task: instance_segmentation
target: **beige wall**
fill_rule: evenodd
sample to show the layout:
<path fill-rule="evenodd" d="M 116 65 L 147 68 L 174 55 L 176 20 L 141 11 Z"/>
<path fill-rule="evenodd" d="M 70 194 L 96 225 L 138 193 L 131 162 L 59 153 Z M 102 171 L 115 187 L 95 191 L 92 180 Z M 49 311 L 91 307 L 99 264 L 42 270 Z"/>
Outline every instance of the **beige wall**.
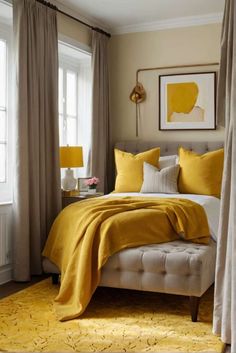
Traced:
<path fill-rule="evenodd" d="M 57 16 L 58 22 L 58 29 L 59 33 L 71 38 L 72 39 L 91 47 L 91 30 L 87 27 L 83 25 L 82 25 L 78 22 L 73 20 L 68 17 L 58 13 L 58 18 Z"/>
<path fill-rule="evenodd" d="M 220 38 L 221 26 L 218 24 L 209 25 L 149 32 L 137 33 L 113 36 L 110 42 L 111 95 L 112 139 L 113 142 L 120 140 L 136 139 L 135 132 L 135 104 L 129 100 L 129 95 L 135 84 L 135 74 L 137 69 L 141 68 L 174 65 L 179 65 L 199 63 L 218 62 L 220 51 Z M 141 116 L 140 127 L 140 134 L 139 139 L 146 140 L 161 141 L 172 140 L 178 141 L 181 140 L 219 140 L 223 139 L 223 129 L 218 129 L 214 131 L 172 131 L 164 132 L 158 130 L 158 71 L 140 72 L 139 79 L 143 84 L 147 93 L 147 100 L 140 105 Z M 192 68 L 187 71 L 186 69 L 178 72 L 190 72 L 203 71 L 203 69 Z M 168 70 L 161 73 L 172 73 L 177 72 Z M 208 67 L 208 71 L 217 67 Z"/>

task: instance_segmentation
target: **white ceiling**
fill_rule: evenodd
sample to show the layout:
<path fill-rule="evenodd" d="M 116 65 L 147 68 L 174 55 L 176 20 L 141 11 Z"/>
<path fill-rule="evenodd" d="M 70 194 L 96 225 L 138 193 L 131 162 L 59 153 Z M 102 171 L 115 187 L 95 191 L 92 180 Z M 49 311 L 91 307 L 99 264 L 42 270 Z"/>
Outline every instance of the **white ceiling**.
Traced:
<path fill-rule="evenodd" d="M 88 19 L 91 22 L 99 25 L 113 33 L 121 33 L 132 32 L 142 30 L 150 30 L 161 27 L 165 28 L 176 27 L 183 25 L 200 24 L 217 22 L 221 22 L 225 0 L 55 0 L 58 6 L 70 11 L 70 14 L 76 14 Z"/>

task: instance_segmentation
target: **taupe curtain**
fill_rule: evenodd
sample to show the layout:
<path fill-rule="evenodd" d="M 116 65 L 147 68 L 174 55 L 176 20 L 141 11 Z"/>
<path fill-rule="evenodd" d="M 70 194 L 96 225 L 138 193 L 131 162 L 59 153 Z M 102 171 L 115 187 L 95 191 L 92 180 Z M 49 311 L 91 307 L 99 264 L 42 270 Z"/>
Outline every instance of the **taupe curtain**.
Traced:
<path fill-rule="evenodd" d="M 221 209 L 217 248 L 216 278 L 215 287 L 215 297 L 214 310 L 213 331 L 221 336 L 223 342 L 232 344 L 231 348 L 231 352 L 236 352 L 236 13 L 235 0 L 226 0 L 221 42 L 221 58 L 219 76 L 218 99 L 218 123 L 225 126 L 225 158 L 222 189 Z"/>
<path fill-rule="evenodd" d="M 13 207 L 14 217 L 14 279 L 20 281 L 30 280 L 30 274 L 41 274 L 41 252 L 51 224 L 61 207 L 60 182 L 58 122 L 58 55 L 57 20 L 56 11 L 33 0 L 13 0 L 14 48 L 16 55 L 17 103 L 15 139 L 16 138 L 15 178 Z"/>
<path fill-rule="evenodd" d="M 108 62 L 108 46 L 109 38 L 105 35 L 99 32 L 93 31 L 92 36 L 92 72 L 93 76 L 92 93 L 92 149 L 91 168 L 92 174 L 100 178 L 99 190 L 106 193 L 108 190 L 108 181 L 110 168 L 108 167 L 110 164 L 110 155 L 109 151 L 110 141 L 109 104 L 109 85 Z"/>

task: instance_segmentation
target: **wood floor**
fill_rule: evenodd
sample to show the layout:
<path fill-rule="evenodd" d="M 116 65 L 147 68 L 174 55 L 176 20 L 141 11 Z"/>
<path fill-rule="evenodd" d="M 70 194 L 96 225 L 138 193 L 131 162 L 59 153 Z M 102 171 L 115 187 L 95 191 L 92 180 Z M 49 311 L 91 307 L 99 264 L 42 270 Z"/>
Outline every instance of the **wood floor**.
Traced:
<path fill-rule="evenodd" d="M 1 299 L 15 293 L 28 287 L 48 277 L 48 275 L 42 275 L 40 276 L 33 276 L 30 282 L 16 282 L 12 281 L 2 285 L 0 285 L 0 299 Z M 224 353 L 229 353 L 231 352 L 230 345 L 227 345 L 225 350 Z"/>
<path fill-rule="evenodd" d="M 42 275 L 38 276 L 32 276 L 31 281 L 27 282 L 19 282 L 11 281 L 4 284 L 0 285 L 0 299 L 15 293 L 28 287 L 46 278 L 48 278 L 48 275 Z"/>

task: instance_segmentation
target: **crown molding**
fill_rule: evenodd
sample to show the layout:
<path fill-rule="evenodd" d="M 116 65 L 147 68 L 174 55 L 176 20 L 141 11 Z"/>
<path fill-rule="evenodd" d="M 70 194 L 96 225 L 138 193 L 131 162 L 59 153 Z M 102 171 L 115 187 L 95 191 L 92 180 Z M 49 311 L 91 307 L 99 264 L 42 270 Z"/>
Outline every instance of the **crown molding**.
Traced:
<path fill-rule="evenodd" d="M 111 28 L 110 30 L 113 35 L 126 34 L 128 33 L 143 32 L 162 30 L 174 28 L 187 27 L 204 25 L 208 24 L 221 23 L 223 18 L 223 13 L 212 13 L 208 14 L 199 16 L 191 16 L 171 19 L 145 23 L 134 25 L 123 26 Z"/>

